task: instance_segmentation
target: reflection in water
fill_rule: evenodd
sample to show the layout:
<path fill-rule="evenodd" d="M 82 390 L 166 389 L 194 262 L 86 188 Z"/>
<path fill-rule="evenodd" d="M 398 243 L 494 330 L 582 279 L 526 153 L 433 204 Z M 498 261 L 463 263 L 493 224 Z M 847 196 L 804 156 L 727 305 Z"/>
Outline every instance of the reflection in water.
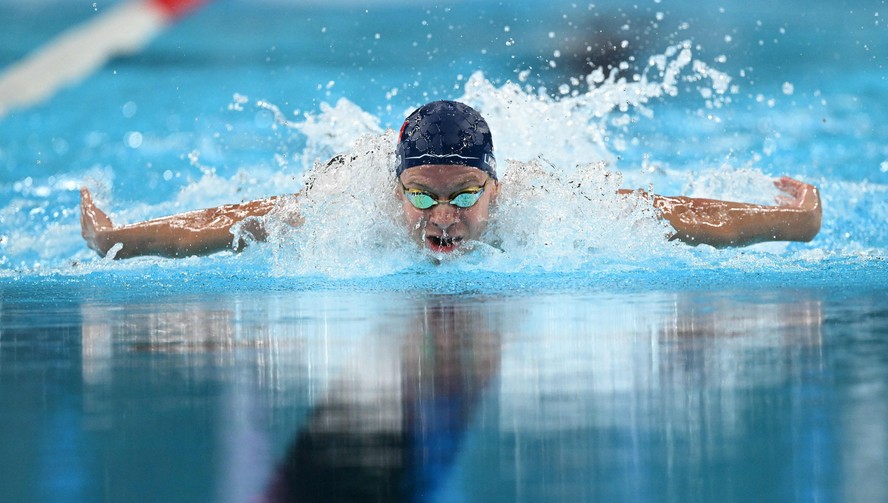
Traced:
<path fill-rule="evenodd" d="M 504 459 L 515 451 L 515 478 L 539 482 L 514 491 L 528 501 L 544 500 L 553 494 L 566 502 L 572 493 L 582 500 L 625 501 L 686 501 L 691 494 L 704 501 L 732 499 L 725 493 L 742 494 L 740 487 L 764 487 L 757 500 L 791 500 L 802 494 L 829 494 L 835 490 L 828 472 L 835 454 L 834 439 L 827 438 L 804 453 L 811 436 L 829 435 L 830 397 L 821 354 L 821 307 L 819 301 L 755 302 L 677 294 L 653 295 L 627 303 L 625 298 L 600 298 L 585 304 L 582 311 L 557 311 L 539 321 L 558 321 L 555 329 L 532 325 L 503 355 L 499 429 L 505 440 L 489 457 Z M 550 308 L 564 305 L 553 299 Z"/>
<path fill-rule="evenodd" d="M 629 296 L 603 294 L 490 297 L 424 295 L 406 298 L 337 292 L 284 294 L 118 306 L 84 303 L 80 308 L 78 334 L 79 380 L 69 379 L 62 395 L 43 390 L 39 411 L 62 418 L 81 413 L 80 420 L 55 422 L 84 427 L 74 452 L 57 451 L 40 466 L 78 465 L 85 499 L 126 501 L 175 499 L 176 494 L 209 495 L 216 501 L 543 501 L 741 499 L 755 486 L 758 501 L 828 500 L 886 494 L 885 402 L 871 393 L 885 388 L 886 367 L 875 366 L 875 376 L 851 365 L 861 359 L 837 349 L 844 340 L 824 333 L 825 305 L 819 292 L 746 298 L 739 294 L 652 293 Z M 21 367 L 28 333 L 17 329 L 21 317 L 4 303 L 0 339 L 0 376 Z M 63 435 L 32 423 L 23 440 L 0 456 L 20 456 L 26 445 L 47 445 Z M 41 358 L 69 358 L 56 344 Z M 22 494 L 23 488 L 14 484 L 0 494 Z M 0 381 L 5 397 L 17 390 Z M 139 488 L 152 487 L 149 499 Z"/>
<path fill-rule="evenodd" d="M 416 318 L 400 321 L 406 333 L 402 336 L 375 337 L 363 347 L 359 357 L 331 387 L 328 395 L 315 406 L 306 425 L 298 434 L 278 471 L 266 501 L 419 501 L 432 500 L 448 477 L 482 392 L 498 367 L 501 325 L 480 306 L 444 298 L 430 301 L 416 311 Z"/>

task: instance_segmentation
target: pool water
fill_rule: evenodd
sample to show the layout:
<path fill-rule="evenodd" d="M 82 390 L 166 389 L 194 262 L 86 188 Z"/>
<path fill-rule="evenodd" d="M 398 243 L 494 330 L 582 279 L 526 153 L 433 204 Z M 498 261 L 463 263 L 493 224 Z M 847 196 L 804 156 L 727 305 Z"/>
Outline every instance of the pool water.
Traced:
<path fill-rule="evenodd" d="M 622 286 L 561 290 L 551 278 L 503 279 L 513 292 L 456 292 L 414 288 L 404 291 L 285 285 L 218 290 L 218 277 L 183 276 L 194 287 L 129 285 L 133 278 L 116 278 L 96 287 L 93 278 L 26 285 L 3 306 L 2 374 L 4 499 L 12 501 L 254 501 L 288 501 L 282 493 L 313 501 L 581 501 L 604 500 L 712 501 L 881 501 L 886 494 L 885 384 L 888 377 L 885 289 L 738 285 L 724 288 L 644 289 Z M 549 284 L 521 290 L 519 282 Z"/>
<path fill-rule="evenodd" d="M 174 25 L 138 54 L 119 57 L 41 105 L 10 111 L 0 124 L 0 501 L 888 501 L 888 111 L 888 7 L 885 2 L 747 2 L 740 6 L 653 0 L 645 3 L 495 2 L 258 2 L 213 2 Z M 493 128 L 504 189 L 498 222 L 504 248 L 483 247 L 442 264 L 404 244 L 395 221 L 386 216 L 392 131 L 414 106 L 437 98 L 460 99 L 481 109 Z M 350 170 L 324 178 L 298 210 L 319 217 L 298 230 L 284 229 L 246 251 L 180 259 L 102 260 L 87 249 L 79 235 L 78 188 L 86 184 L 115 221 L 125 223 L 196 208 L 298 191 L 315 161 L 347 150 Z M 820 186 L 824 207 L 824 228 L 812 243 L 773 243 L 723 251 L 668 242 L 663 227 L 642 204 L 625 208 L 609 189 L 628 187 L 769 204 L 777 194 L 770 181 L 784 173 Z M 0 1 L 0 69 L 19 59 L 62 30 L 109 8 L 112 2 Z M 576 58 L 600 31 L 618 41 L 626 68 L 614 77 L 589 73 Z M 583 192 L 566 181 L 589 181 Z"/>

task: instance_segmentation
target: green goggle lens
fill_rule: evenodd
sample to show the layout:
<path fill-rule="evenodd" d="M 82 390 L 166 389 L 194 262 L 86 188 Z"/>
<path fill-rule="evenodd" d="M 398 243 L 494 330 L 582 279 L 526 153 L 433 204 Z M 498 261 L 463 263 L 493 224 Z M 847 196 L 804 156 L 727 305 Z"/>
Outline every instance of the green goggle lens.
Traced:
<path fill-rule="evenodd" d="M 461 208 L 467 208 L 473 206 L 480 198 L 483 193 L 483 189 L 479 189 L 481 190 L 463 192 L 455 196 L 449 203 Z"/>
<path fill-rule="evenodd" d="M 482 188 L 465 191 L 460 193 L 448 201 L 439 201 L 426 192 L 410 190 L 405 190 L 405 194 L 412 205 L 419 209 L 423 210 L 431 208 L 440 202 L 446 202 L 460 208 L 468 208 L 474 205 L 480 198 L 485 189 Z"/>
<path fill-rule="evenodd" d="M 437 204 L 436 200 L 426 193 L 422 192 L 406 191 L 405 193 L 410 203 L 418 209 L 428 209 Z"/>

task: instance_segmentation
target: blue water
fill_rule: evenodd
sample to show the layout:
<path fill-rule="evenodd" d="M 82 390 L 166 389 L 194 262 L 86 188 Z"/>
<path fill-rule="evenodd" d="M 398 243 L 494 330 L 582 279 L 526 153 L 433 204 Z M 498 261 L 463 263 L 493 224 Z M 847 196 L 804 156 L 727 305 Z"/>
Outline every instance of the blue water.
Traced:
<path fill-rule="evenodd" d="M 597 4 L 480 1 L 443 3 L 260 2 L 217 1 L 172 26 L 138 54 L 123 56 L 44 103 L 0 117 L 0 501 L 246 501 L 283 493 L 306 500 L 465 501 L 885 501 L 888 497 L 888 203 L 888 5 L 884 2 L 744 2 L 743 6 L 661 1 Z M 363 218 L 389 190 L 374 184 L 392 138 L 384 134 L 420 103 L 435 98 L 464 99 L 489 116 L 512 206 L 499 214 L 515 233 L 502 253 L 481 250 L 439 266 L 395 242 L 373 243 L 392 229 L 385 218 Z M 78 188 L 87 184 L 115 221 L 124 223 L 222 203 L 297 191 L 313 161 L 349 149 L 357 156 L 350 178 L 329 182 L 327 218 L 273 243 L 201 258 L 104 261 L 87 250 L 79 236 Z M 607 196 L 592 207 L 557 183 L 563 173 L 584 173 L 606 186 L 621 176 L 620 186 L 765 203 L 776 195 L 769 180 L 785 173 L 820 186 L 824 204 L 824 228 L 814 241 L 721 251 L 666 242 L 660 227 L 641 212 L 621 212 Z M 64 29 L 110 7 L 110 2 L 0 1 L 0 69 L 19 59 Z M 591 91 L 575 57 L 599 29 L 626 43 L 624 76 L 643 75 L 654 85 L 628 96 L 620 82 L 597 82 Z M 681 49 L 692 56 L 669 87 L 650 61 L 677 61 Z M 533 200 L 529 188 L 542 179 L 556 196 Z M 362 194 L 367 206 L 354 206 L 339 194 Z M 581 167 L 602 160 L 602 172 Z"/>

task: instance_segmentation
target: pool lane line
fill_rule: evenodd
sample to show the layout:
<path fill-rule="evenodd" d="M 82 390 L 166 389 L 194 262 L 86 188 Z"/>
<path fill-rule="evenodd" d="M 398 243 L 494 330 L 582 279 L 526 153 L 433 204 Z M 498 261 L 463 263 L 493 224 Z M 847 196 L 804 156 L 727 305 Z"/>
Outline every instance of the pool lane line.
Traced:
<path fill-rule="evenodd" d="M 209 0 L 136 0 L 118 4 L 80 24 L 69 29 L 21 60 L 10 65 L 0 73 L 0 119 L 13 109 L 21 109 L 36 105 L 48 99 L 65 86 L 79 82 L 101 67 L 112 57 L 138 52 L 166 27 Z"/>

